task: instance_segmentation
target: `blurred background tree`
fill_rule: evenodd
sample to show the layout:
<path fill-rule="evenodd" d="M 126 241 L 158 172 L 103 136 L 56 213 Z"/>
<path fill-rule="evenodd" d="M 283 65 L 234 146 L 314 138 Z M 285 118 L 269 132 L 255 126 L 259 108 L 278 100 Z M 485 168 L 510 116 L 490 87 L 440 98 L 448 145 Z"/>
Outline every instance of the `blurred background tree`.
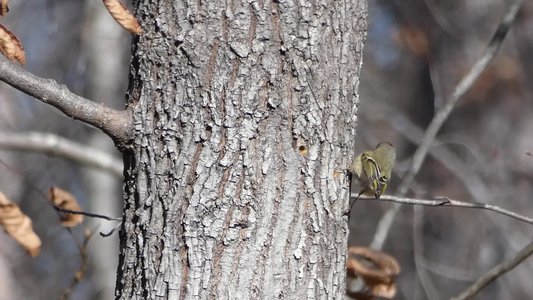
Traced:
<path fill-rule="evenodd" d="M 4 168 L 0 173 L 0 189 L 9 193 L 13 199 L 20 199 L 21 208 L 32 217 L 35 231 L 46 241 L 41 253 L 36 259 L 31 259 L 4 234 L 0 234 L 1 253 L 0 258 L 0 299 L 55 299 L 70 283 L 80 264 L 80 255 L 69 233 L 58 224 L 56 211 L 34 190 L 29 188 L 23 180 L 30 181 L 45 193 L 51 185 L 60 186 L 74 193 L 85 210 L 120 217 L 122 202 L 122 179 L 105 171 L 97 170 L 57 157 L 25 152 L 0 151 L 0 159 L 21 172 L 25 178 L 19 178 Z M 74 93 L 96 100 L 114 108 L 122 109 L 128 80 L 130 34 L 119 26 L 111 17 L 100 1 L 73 1 L 38 0 L 29 2 L 10 1 L 10 13 L 0 21 L 14 32 L 23 43 L 27 54 L 27 69 L 37 75 L 54 79 L 67 85 Z M 120 160 L 120 156 L 110 139 L 99 131 L 67 118 L 51 106 L 35 101 L 29 96 L 3 84 L 0 88 L 0 130 L 6 132 L 22 132 L 35 131 L 53 133 L 112 154 Z M 89 243 L 89 272 L 86 277 L 74 290 L 71 299 L 113 299 L 118 254 L 118 236 L 114 234 L 106 239 L 95 235 Z M 87 227 L 97 231 L 109 231 L 115 224 L 87 218 Z M 75 227 L 74 234 L 79 238 L 83 229 Z"/>
<path fill-rule="evenodd" d="M 369 30 L 363 66 L 357 150 L 364 150 L 383 140 L 393 142 L 399 151 L 390 193 L 395 194 L 394 184 L 398 184 L 409 166 L 413 152 L 424 130 L 457 83 L 482 54 L 509 5 L 509 1 L 447 1 L 422 0 L 418 1 L 369 1 Z M 497 56 L 457 106 L 439 133 L 428 158 L 417 176 L 411 195 L 417 197 L 445 196 L 466 201 L 490 203 L 533 216 L 531 203 L 533 166 L 533 158 L 527 155 L 533 148 L 533 103 L 528 82 L 531 60 L 528 54 L 533 42 L 530 32 L 533 27 L 533 3 L 525 1 Z M 402 272 L 398 279 L 398 299 L 446 299 L 458 293 L 493 266 L 511 256 L 531 241 L 531 228 L 527 224 L 489 212 L 450 208 L 424 208 L 403 206 L 397 216 L 383 249 L 400 260 Z M 530 259 L 488 287 L 479 295 L 479 299 L 526 299 L 533 291 L 528 279 L 533 271 L 533 263 Z M 356 223 L 350 224 L 350 244 L 365 245 L 371 244 L 379 219 L 392 204 L 364 201 L 357 204 L 354 212 Z"/>

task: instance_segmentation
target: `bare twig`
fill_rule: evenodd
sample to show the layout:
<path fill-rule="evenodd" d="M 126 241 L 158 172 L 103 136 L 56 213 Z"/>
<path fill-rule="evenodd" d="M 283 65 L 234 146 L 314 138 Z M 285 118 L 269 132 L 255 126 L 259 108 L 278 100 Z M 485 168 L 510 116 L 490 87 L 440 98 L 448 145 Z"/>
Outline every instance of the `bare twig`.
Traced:
<path fill-rule="evenodd" d="M 86 212 L 82 211 L 76 211 L 67 209 L 63 209 L 56 206 L 54 206 L 55 209 L 60 212 L 65 213 L 75 214 L 82 215 L 95 218 L 99 218 L 104 219 L 110 221 L 122 221 L 122 219 L 120 218 L 109 217 L 109 216 L 99 214 Z"/>
<path fill-rule="evenodd" d="M 451 151 L 446 147 L 433 147 L 429 149 L 429 154 L 432 156 L 457 177 L 459 181 L 469 193 L 474 200 L 479 202 L 490 198 L 490 192 L 479 176 L 468 168 L 465 168 L 465 162 L 459 158 L 456 154 Z M 408 119 L 405 115 L 398 112 L 394 112 L 390 111 L 387 115 L 387 121 L 389 121 L 394 129 L 415 145 L 420 145 L 423 135 L 423 130 Z M 440 144 L 440 142 L 435 138 L 434 143 Z"/>
<path fill-rule="evenodd" d="M 78 269 L 75 273 L 72 280 L 70 285 L 63 292 L 59 299 L 64 300 L 68 299 L 75 287 L 83 278 L 87 272 L 88 260 L 87 246 L 89 241 L 93 234 L 90 230 L 86 230 L 84 234 L 84 238 L 83 243 L 79 249 L 80 256 L 81 260 L 80 265 Z"/>
<path fill-rule="evenodd" d="M 107 237 L 113 234 L 116 230 L 122 223 L 122 219 L 118 218 L 109 217 L 104 215 L 64 209 L 59 208 L 52 204 L 52 206 L 56 211 L 59 215 L 60 212 L 67 213 L 86 215 L 86 216 L 100 218 L 105 219 L 109 221 L 121 221 L 108 233 L 104 233 L 100 232 L 100 236 Z M 44 199 L 48 203 L 52 203 L 48 200 L 48 196 L 37 187 L 33 182 L 29 180 L 19 171 L 4 162 L 0 158 L 0 165 L 2 165 L 7 169 L 18 176 L 32 189 Z M 73 234 L 70 228 L 65 227 L 75 242 L 78 243 Z M 78 246 L 79 250 L 82 248 Z"/>
<path fill-rule="evenodd" d="M 427 257 L 418 257 L 418 263 L 422 268 L 426 269 L 431 273 L 440 277 L 451 279 L 455 281 L 459 281 L 472 282 L 478 278 L 476 271 L 471 269 L 466 270 L 463 268 L 454 266 L 445 261 L 443 262 L 434 261 Z"/>
<path fill-rule="evenodd" d="M 122 219 L 120 218 L 109 217 L 109 216 L 99 214 L 80 211 L 76 211 L 72 210 L 64 209 L 55 206 L 53 207 L 57 210 L 56 211 L 64 213 L 77 214 L 95 218 L 99 218 L 104 219 L 110 221 L 119 221 L 119 223 L 110 231 L 108 233 L 100 232 L 100 236 L 104 237 L 108 237 L 112 235 L 121 225 L 122 223 Z"/>
<path fill-rule="evenodd" d="M 438 111 L 425 132 L 424 136 L 420 145 L 415 152 L 411 166 L 400 185 L 398 195 L 405 196 L 408 190 L 426 157 L 429 149 L 433 142 L 438 132 L 457 103 L 479 77 L 496 55 L 520 8 L 523 0 L 514 0 L 507 11 L 487 47 L 484 53 L 457 85 L 443 107 Z M 390 208 L 379 221 L 375 235 L 370 247 L 376 249 L 382 249 L 384 242 L 387 237 L 395 217 L 399 210 L 400 206 L 399 204 Z"/>
<path fill-rule="evenodd" d="M 0 149 L 16 150 L 21 151 L 34 151 L 65 158 L 95 168 L 101 169 L 107 171 L 120 178 L 123 176 L 123 163 L 120 159 L 116 158 L 111 155 L 99 150 L 69 140 L 53 134 L 36 132 L 22 133 L 12 133 L 0 132 Z"/>
<path fill-rule="evenodd" d="M 533 218 L 525 216 L 519 214 L 502 208 L 491 204 L 483 203 L 464 202 L 464 201 L 455 200 L 444 197 L 439 197 L 432 199 L 420 199 L 400 197 L 389 195 L 382 195 L 379 200 L 369 196 L 362 196 L 358 198 L 361 200 L 386 201 L 394 202 L 400 204 L 420 205 L 429 206 L 436 206 L 459 207 L 467 208 L 484 209 L 496 212 L 533 225 Z M 349 198 L 355 198 L 358 194 L 351 194 Z"/>
<path fill-rule="evenodd" d="M 119 222 L 114 228 L 107 233 L 100 232 L 100 235 L 103 237 L 108 237 L 112 235 L 122 224 L 122 222 Z"/>
<path fill-rule="evenodd" d="M 438 111 L 426 131 L 421 144 L 418 148 L 414 155 L 411 168 L 408 172 L 406 178 L 403 183 L 400 193 L 405 194 L 408 189 L 410 184 L 419 170 L 437 133 L 445 122 L 458 101 L 466 93 L 496 55 L 521 5 L 523 0 L 515 0 L 511 5 L 507 13 L 498 27 L 482 57 L 478 60 L 472 68 L 455 87 L 454 91 L 442 109 Z"/>
<path fill-rule="evenodd" d="M 486 184 L 477 173 L 471 170 L 471 168 L 465 167 L 465 162 L 457 155 L 444 146 L 442 141 L 435 139 L 433 144 L 438 144 L 440 147 L 430 147 L 429 154 L 437 160 L 453 174 L 470 194 L 468 198 L 471 198 L 473 202 L 491 203 L 494 196 L 489 190 Z M 419 145 L 422 139 L 423 134 L 423 130 L 414 124 L 402 113 L 385 108 L 383 108 L 384 113 L 387 117 L 386 119 L 376 113 L 373 117 L 389 122 L 394 129 L 414 144 Z M 515 240 L 510 238 L 508 234 L 503 234 L 503 236 L 516 252 L 522 246 L 517 244 Z M 503 233 L 503 230 L 495 220 L 489 217 L 488 221 L 496 226 L 495 229 Z M 481 154 L 475 156 L 479 159 Z"/>
<path fill-rule="evenodd" d="M 57 108 L 68 116 L 81 121 L 92 125 L 100 129 L 116 141 L 123 142 L 127 140 L 132 131 L 132 119 L 130 111 L 127 110 L 121 111 L 110 108 L 77 95 L 69 91 L 67 87 L 59 84 L 54 80 L 41 78 L 27 71 L 19 66 L 0 56 L 0 79 L 8 84 L 21 91 Z"/>
<path fill-rule="evenodd" d="M 431 277 L 426 269 L 422 267 L 421 262 L 424 258 L 425 254 L 424 255 L 425 250 L 422 236 L 423 236 L 422 230 L 424 217 L 424 206 L 413 206 L 413 224 L 412 228 L 413 232 L 413 252 L 415 260 L 415 269 L 418 280 L 422 289 L 425 293 L 427 299 L 437 300 L 441 299 L 436 287 L 435 286 Z"/>
<path fill-rule="evenodd" d="M 451 300 L 460 300 L 469 299 L 472 297 L 485 287 L 502 275 L 511 270 L 526 259 L 533 254 L 533 242 L 531 242 L 520 251 L 512 258 L 497 265 L 481 277 L 458 296 L 451 298 Z"/>

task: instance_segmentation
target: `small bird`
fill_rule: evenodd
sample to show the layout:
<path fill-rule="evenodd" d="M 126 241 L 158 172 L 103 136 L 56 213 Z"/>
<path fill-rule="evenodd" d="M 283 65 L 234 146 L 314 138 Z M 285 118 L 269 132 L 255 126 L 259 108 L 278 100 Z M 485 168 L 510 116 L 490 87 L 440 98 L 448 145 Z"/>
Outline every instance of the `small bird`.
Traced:
<path fill-rule="evenodd" d="M 362 194 L 368 195 L 372 195 L 377 199 L 386 192 L 390 178 L 396 155 L 396 151 L 393 145 L 388 142 L 381 142 L 372 150 L 364 151 L 355 158 L 349 169 L 350 173 L 357 178 L 358 184 L 363 188 L 350 206 L 350 209 L 357 200 Z"/>

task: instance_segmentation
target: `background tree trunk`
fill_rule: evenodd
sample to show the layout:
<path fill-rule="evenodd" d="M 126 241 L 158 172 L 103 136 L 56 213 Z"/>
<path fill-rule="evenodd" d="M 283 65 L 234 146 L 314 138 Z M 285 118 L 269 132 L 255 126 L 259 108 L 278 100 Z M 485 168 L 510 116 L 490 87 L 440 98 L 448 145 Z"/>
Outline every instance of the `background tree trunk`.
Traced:
<path fill-rule="evenodd" d="M 173 299 L 207 298 L 244 299 L 275 298 L 303 299 L 344 298 L 345 258 L 347 234 L 348 179 L 344 171 L 353 156 L 361 58 L 366 28 L 366 2 L 357 0 L 314 3 L 263 1 L 249 3 L 212 1 L 175 1 L 160 2 L 138 1 L 135 5 L 145 33 L 135 42 L 128 105 L 133 107 L 135 122 L 134 140 L 131 149 L 125 149 L 125 220 L 121 235 L 121 250 L 117 284 L 117 299 L 154 299 L 158 297 Z"/>
<path fill-rule="evenodd" d="M 119 109 L 123 106 L 124 92 L 127 86 L 127 62 L 130 58 L 128 51 L 130 38 L 128 33 L 114 21 L 101 1 L 86 0 L 84 9 L 85 17 L 82 45 L 87 59 L 87 68 L 84 73 L 87 79 L 84 95 L 91 99 L 97 99 L 108 106 Z M 94 300 L 99 299 L 105 300 L 112 299 L 114 295 L 116 272 L 118 260 L 118 239 L 115 234 L 109 237 L 93 239 L 89 245 L 92 268 L 91 276 L 94 286 L 95 293 L 90 297 Z M 122 210 L 121 203 L 113 200 L 121 198 L 121 193 L 122 180 L 112 174 L 90 169 L 82 169 L 84 184 L 87 188 L 90 210 L 94 212 L 105 212 L 111 216 L 120 216 Z M 108 137 L 97 131 L 91 131 L 85 140 L 86 144 L 113 154 L 116 149 Z M 100 224 L 99 231 L 108 232 L 116 225 L 113 221 Z"/>

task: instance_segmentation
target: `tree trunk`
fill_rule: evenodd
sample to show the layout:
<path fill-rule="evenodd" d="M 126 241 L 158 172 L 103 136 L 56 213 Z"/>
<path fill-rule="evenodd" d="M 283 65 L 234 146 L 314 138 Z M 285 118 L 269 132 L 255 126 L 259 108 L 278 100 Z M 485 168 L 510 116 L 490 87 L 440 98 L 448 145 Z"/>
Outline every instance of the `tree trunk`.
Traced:
<path fill-rule="evenodd" d="M 344 298 L 344 288 L 349 184 L 345 170 L 353 156 L 361 58 L 366 28 L 366 2 L 362 0 L 308 2 L 262 1 L 247 3 L 236 1 L 137 1 L 135 10 L 145 32 L 134 44 L 128 105 L 133 108 L 135 129 L 132 146 L 125 150 L 125 206 L 117 284 L 117 299 L 253 299 L 270 298 L 307 299 Z"/>

